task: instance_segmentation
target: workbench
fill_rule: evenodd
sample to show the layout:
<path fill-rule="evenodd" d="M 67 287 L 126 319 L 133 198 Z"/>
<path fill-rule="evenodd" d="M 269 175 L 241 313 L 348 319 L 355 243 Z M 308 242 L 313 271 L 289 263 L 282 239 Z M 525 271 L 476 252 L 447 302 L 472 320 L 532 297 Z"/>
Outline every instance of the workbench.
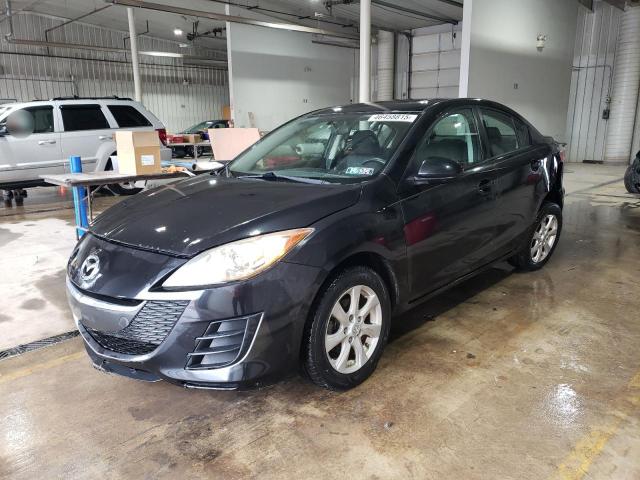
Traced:
<path fill-rule="evenodd" d="M 198 147 L 209 147 L 212 151 L 211 147 L 211 143 L 208 141 L 202 141 L 204 142 L 192 143 L 188 143 L 184 142 L 178 143 L 167 143 L 167 147 L 171 148 L 172 147 L 194 147 L 193 158 L 196 163 L 199 157 L 198 152 Z M 211 157 L 213 158 L 213 153 L 211 153 Z"/>
<path fill-rule="evenodd" d="M 93 212 L 92 205 L 93 195 L 102 187 L 106 185 L 119 183 L 163 179 L 181 178 L 190 176 L 190 174 L 185 172 L 162 173 L 138 175 L 121 174 L 113 171 L 104 171 L 100 172 L 72 173 L 41 175 L 39 176 L 47 183 L 70 188 L 85 187 L 86 195 L 78 201 L 87 201 L 88 219 L 87 226 L 83 225 L 78 213 L 82 209 L 74 196 L 74 205 L 76 212 L 76 228 L 78 238 L 83 234 L 77 231 L 83 232 L 87 231 L 88 224 L 93 221 Z M 91 187 L 99 187 L 91 191 Z"/>

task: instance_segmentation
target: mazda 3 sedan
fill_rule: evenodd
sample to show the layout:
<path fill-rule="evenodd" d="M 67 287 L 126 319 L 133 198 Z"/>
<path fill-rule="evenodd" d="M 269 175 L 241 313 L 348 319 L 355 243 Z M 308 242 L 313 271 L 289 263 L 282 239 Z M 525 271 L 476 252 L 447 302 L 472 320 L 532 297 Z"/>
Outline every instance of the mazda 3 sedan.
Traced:
<path fill-rule="evenodd" d="M 517 113 L 499 104 L 475 99 L 434 100 L 414 102 L 387 102 L 327 108 L 298 117 L 270 133 L 216 174 L 205 174 L 153 189 L 125 200 L 101 214 L 75 248 L 68 264 L 68 297 L 78 328 L 97 369 L 148 381 L 165 380 L 191 388 L 240 388 L 260 386 L 299 369 L 318 385 L 339 391 L 356 386 L 372 374 L 387 342 L 392 316 L 504 259 L 520 270 L 538 270 L 548 261 L 558 243 L 562 225 L 563 186 L 562 181 L 563 151 L 551 138 L 543 136 Z"/>

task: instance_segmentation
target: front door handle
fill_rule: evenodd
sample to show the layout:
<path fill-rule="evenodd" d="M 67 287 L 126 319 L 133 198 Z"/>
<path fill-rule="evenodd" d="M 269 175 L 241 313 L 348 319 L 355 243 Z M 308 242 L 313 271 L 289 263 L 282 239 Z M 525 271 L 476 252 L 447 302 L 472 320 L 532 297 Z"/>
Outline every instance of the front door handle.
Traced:
<path fill-rule="evenodd" d="M 112 138 L 112 136 L 106 135 L 101 135 L 97 138 L 102 141 L 108 140 L 111 140 Z"/>
<path fill-rule="evenodd" d="M 56 140 L 40 140 L 42 141 L 38 141 L 38 145 L 52 145 L 57 143 Z"/>
<path fill-rule="evenodd" d="M 490 194 L 492 189 L 492 184 L 491 180 L 485 179 L 478 184 L 478 190 L 481 194 L 486 195 Z"/>

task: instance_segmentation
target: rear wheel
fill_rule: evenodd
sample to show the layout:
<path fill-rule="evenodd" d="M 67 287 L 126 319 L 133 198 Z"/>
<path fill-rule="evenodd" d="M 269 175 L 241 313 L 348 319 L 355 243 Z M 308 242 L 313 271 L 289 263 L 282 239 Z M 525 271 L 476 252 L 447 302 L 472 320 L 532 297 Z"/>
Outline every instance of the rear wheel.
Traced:
<path fill-rule="evenodd" d="M 533 271 L 542 268 L 550 258 L 557 245 L 560 235 L 562 227 L 562 212 L 559 206 L 554 203 L 547 202 L 542 206 L 534 224 L 527 235 L 527 240 L 518 253 L 509 259 L 510 263 L 520 270 L 527 271 Z"/>
<path fill-rule="evenodd" d="M 390 299 L 386 286 L 378 274 L 366 267 L 354 267 L 343 271 L 334 278 L 321 294 L 305 333 L 303 352 L 303 368 L 312 381 L 322 387 L 334 390 L 345 390 L 356 386 L 368 378 L 375 369 L 388 338 L 391 312 Z"/>
<path fill-rule="evenodd" d="M 142 191 L 142 188 L 134 186 L 136 182 L 124 182 L 116 184 L 109 184 L 108 189 L 114 194 L 120 196 L 134 195 Z M 113 166 L 109 159 L 104 171 L 113 171 Z M 113 155 L 116 155 L 115 151 Z"/>

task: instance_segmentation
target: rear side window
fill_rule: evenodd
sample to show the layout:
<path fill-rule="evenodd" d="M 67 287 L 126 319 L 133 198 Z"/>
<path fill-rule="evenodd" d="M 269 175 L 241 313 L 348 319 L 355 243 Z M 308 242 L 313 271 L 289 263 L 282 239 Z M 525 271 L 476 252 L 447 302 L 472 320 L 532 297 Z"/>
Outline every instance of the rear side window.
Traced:
<path fill-rule="evenodd" d="M 34 122 L 34 128 L 33 133 L 50 133 L 54 131 L 54 126 L 53 107 L 49 106 L 43 106 L 39 107 L 31 107 L 23 109 L 32 114 Z"/>
<path fill-rule="evenodd" d="M 111 113 L 114 117 L 119 127 L 123 128 L 142 127 L 147 127 L 152 125 L 145 116 L 134 107 L 126 105 L 109 105 L 108 108 Z"/>
<path fill-rule="evenodd" d="M 481 109 L 482 120 L 487 134 L 489 144 L 489 148 L 492 156 L 496 156 L 508 153 L 518 149 L 517 137 L 513 120 L 510 116 L 497 111 Z"/>
<path fill-rule="evenodd" d="M 517 138 L 518 143 L 518 147 L 521 148 L 529 146 L 532 144 L 531 139 L 530 131 L 526 124 L 516 119 L 515 122 Z"/>
<path fill-rule="evenodd" d="M 68 132 L 73 131 L 109 129 L 110 126 L 99 105 L 63 105 L 61 108 L 64 130 Z"/>

